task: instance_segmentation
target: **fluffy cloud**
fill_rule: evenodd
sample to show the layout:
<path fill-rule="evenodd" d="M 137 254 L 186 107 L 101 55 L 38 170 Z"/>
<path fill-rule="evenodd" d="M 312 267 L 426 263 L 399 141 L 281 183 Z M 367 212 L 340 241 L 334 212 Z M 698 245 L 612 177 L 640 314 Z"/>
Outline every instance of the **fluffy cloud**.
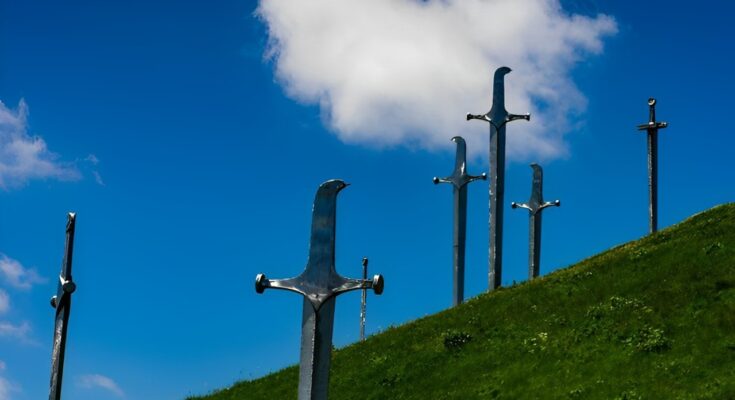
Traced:
<path fill-rule="evenodd" d="M 87 389 L 97 388 L 101 388 L 106 390 L 121 398 L 124 397 L 124 393 L 115 381 L 108 377 L 98 374 L 86 374 L 88 375 L 83 375 L 78 378 L 77 383 L 79 387 Z"/>
<path fill-rule="evenodd" d="M 431 149 L 440 146 L 451 147 L 450 138 L 458 133 L 466 138 L 475 154 L 486 147 L 488 125 L 477 121 L 465 122 L 466 113 L 484 113 L 489 111 L 493 70 L 506 64 L 515 71 L 506 78 L 506 105 L 511 113 L 532 112 L 532 123 L 516 122 L 508 139 L 508 155 L 517 159 L 530 157 L 553 158 L 566 153 L 563 135 L 574 125 L 573 116 L 585 109 L 586 101 L 570 78 L 571 70 L 585 55 L 603 52 L 602 37 L 616 33 L 616 22 L 606 14 L 592 17 L 566 14 L 557 0 L 302 0 L 261 0 L 256 13 L 267 25 L 269 37 L 268 58 L 274 61 L 277 78 L 290 96 L 304 103 L 320 105 L 325 122 L 344 142 L 383 146 L 405 145 Z"/>
<path fill-rule="evenodd" d="M 8 311 L 10 307 L 10 303 L 9 296 L 5 290 L 1 289 L 0 290 L 0 314 L 4 314 Z M 0 370 L 2 370 L 3 365 L 1 361 L 0 364 Z"/>
<path fill-rule="evenodd" d="M 30 289 L 34 284 L 43 283 L 47 280 L 43 278 L 33 269 L 24 268 L 22 264 L 16 260 L 10 258 L 4 254 L 0 253 L 0 274 L 8 284 L 16 288 L 23 289 Z"/>
<path fill-rule="evenodd" d="M 0 101 L 0 188 L 7 190 L 12 188 L 21 186 L 33 179 L 44 179 L 77 180 L 81 178 L 81 174 L 73 164 L 65 163 L 58 161 L 58 155 L 50 151 L 42 138 L 29 135 L 27 122 L 28 110 L 27 104 L 21 99 L 16 110 L 12 110 Z"/>

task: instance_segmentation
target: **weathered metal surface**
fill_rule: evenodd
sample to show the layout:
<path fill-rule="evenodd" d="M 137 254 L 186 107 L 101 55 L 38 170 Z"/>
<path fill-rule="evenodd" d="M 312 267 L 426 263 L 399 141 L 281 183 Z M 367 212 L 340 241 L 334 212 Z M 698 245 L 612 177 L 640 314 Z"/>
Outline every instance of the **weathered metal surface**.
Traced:
<path fill-rule="evenodd" d="M 256 292 L 260 293 L 269 288 L 293 291 L 304 296 L 303 309 L 299 383 L 298 400 L 319 400 L 327 398 L 330 366 L 334 313 L 336 296 L 347 291 L 372 288 L 378 296 L 383 290 L 384 283 L 382 275 L 375 275 L 372 280 L 343 278 L 335 269 L 336 204 L 337 194 L 348 185 L 340 180 L 331 180 L 320 185 L 315 198 L 313 209 L 310 248 L 308 261 L 305 270 L 295 278 L 270 280 L 263 274 L 257 274 L 255 285 Z"/>
<path fill-rule="evenodd" d="M 61 399 L 64 362 L 68 323 L 70 314 L 72 293 L 76 290 L 76 286 L 72 279 L 72 262 L 76 214 L 70 212 L 67 216 L 65 250 L 57 287 L 57 294 L 51 298 L 51 305 L 56 309 L 53 348 L 52 352 L 51 373 L 49 395 L 49 400 L 57 400 Z"/>
<path fill-rule="evenodd" d="M 530 114 L 521 115 L 509 114 L 505 108 L 504 87 L 504 76 L 512 70 L 507 67 L 500 67 L 495 71 L 494 78 L 493 101 L 490 112 L 480 115 L 467 114 L 467 120 L 477 119 L 489 122 L 490 126 L 489 157 L 490 168 L 489 197 L 489 271 L 488 276 L 489 290 L 493 290 L 501 286 L 502 270 L 503 203 L 504 199 L 505 151 L 505 125 L 509 122 L 521 119 L 530 120 Z"/>
<path fill-rule="evenodd" d="M 451 183 L 453 186 L 454 204 L 453 253 L 453 276 L 454 280 L 453 293 L 453 307 L 462 303 L 464 298 L 465 253 L 466 231 L 467 199 L 467 190 L 466 185 L 474 180 L 483 179 L 487 179 L 485 172 L 479 176 L 472 176 L 467 174 L 466 167 L 466 143 L 463 138 L 459 136 L 455 136 L 451 140 L 457 144 L 456 152 L 455 167 L 452 174 L 445 178 L 433 178 L 434 184 L 443 183 Z"/>
<path fill-rule="evenodd" d="M 360 341 L 365 341 L 366 310 L 367 288 L 362 288 L 361 299 L 360 324 Z M 367 280 L 368 260 L 366 256 L 362 261 L 363 280 Z"/>
<path fill-rule="evenodd" d="M 658 150 L 657 141 L 658 130 L 668 127 L 668 122 L 657 122 L 655 112 L 656 98 L 649 98 L 648 102 L 649 106 L 649 123 L 638 125 L 638 130 L 643 130 L 647 131 L 648 152 L 648 175 L 649 197 L 649 233 L 653 233 L 657 231 L 658 221 L 658 196 L 657 179 L 658 175 L 657 158 Z"/>
<path fill-rule="evenodd" d="M 539 276 L 540 270 L 541 237 L 542 215 L 542 210 L 551 206 L 560 206 L 560 201 L 556 200 L 552 202 L 544 202 L 543 197 L 543 169 L 537 164 L 532 162 L 531 167 L 533 170 L 533 177 L 531 191 L 531 196 L 528 203 L 511 203 L 511 208 L 524 208 L 529 210 L 529 279 L 533 279 Z"/>

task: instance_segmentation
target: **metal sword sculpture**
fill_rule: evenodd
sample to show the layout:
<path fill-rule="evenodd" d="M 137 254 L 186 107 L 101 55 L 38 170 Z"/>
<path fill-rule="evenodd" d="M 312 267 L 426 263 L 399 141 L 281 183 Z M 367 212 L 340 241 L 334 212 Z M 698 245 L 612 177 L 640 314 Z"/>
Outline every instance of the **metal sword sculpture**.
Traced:
<path fill-rule="evenodd" d="M 543 201 L 543 170 L 538 164 L 534 163 L 530 165 L 533 170 L 533 178 L 531 190 L 531 196 L 528 203 L 511 203 L 511 208 L 524 208 L 529 210 L 529 280 L 539 276 L 540 268 L 541 236 L 542 210 L 551 206 L 560 206 L 560 201 L 546 202 Z"/>
<path fill-rule="evenodd" d="M 261 293 L 268 288 L 287 290 L 304 295 L 303 308 L 302 329 L 298 399 L 305 400 L 327 399 L 334 316 L 336 296 L 347 291 L 370 288 L 378 295 L 383 292 L 384 282 L 382 275 L 375 275 L 372 280 L 344 278 L 338 274 L 335 267 L 336 203 L 337 194 L 348 185 L 340 180 L 331 180 L 322 184 L 317 191 L 313 207 L 311 238 L 308 262 L 303 272 L 297 277 L 286 279 L 270 280 L 263 274 L 257 274 L 255 285 L 256 292 Z"/>
<path fill-rule="evenodd" d="M 657 177 L 657 141 L 658 130 L 668 127 L 668 122 L 656 122 L 655 112 L 656 98 L 649 98 L 648 102 L 649 108 L 649 123 L 638 125 L 638 130 L 643 130 L 647 131 L 648 152 L 648 174 L 649 196 L 649 233 L 653 233 L 657 231 L 657 206 L 658 200 Z"/>
<path fill-rule="evenodd" d="M 443 178 L 433 177 L 434 184 L 445 183 L 451 183 L 453 186 L 454 202 L 454 222 L 453 245 L 453 273 L 454 277 L 453 296 L 453 306 L 457 306 L 463 302 L 464 287 L 465 255 L 466 225 L 467 209 L 467 190 L 466 185 L 471 182 L 480 179 L 487 179 L 485 172 L 478 176 L 472 176 L 467 174 L 466 167 L 466 144 L 464 139 L 458 135 L 450 139 L 457 144 L 455 166 L 453 173 L 449 177 Z"/>
<path fill-rule="evenodd" d="M 467 114 L 467 120 L 478 119 L 489 122 L 490 126 L 489 156 L 490 168 L 489 199 L 489 290 L 493 290 L 501 285 L 502 265 L 502 246 L 505 158 L 505 125 L 509 122 L 520 119 L 530 120 L 530 114 L 521 115 L 509 114 L 505 108 L 504 89 L 504 76 L 512 70 L 507 67 L 500 67 L 494 72 L 493 102 L 490 111 L 483 115 Z"/>
<path fill-rule="evenodd" d="M 364 341 L 365 339 L 366 310 L 367 288 L 362 288 L 361 299 L 360 324 L 360 341 Z M 363 280 L 367 280 L 368 259 L 366 256 L 362 261 Z"/>
<path fill-rule="evenodd" d="M 55 318 L 55 325 L 52 358 L 49 400 L 59 400 L 61 396 L 64 361 L 67 333 L 67 329 L 71 305 L 71 295 L 76 290 L 76 286 L 72 279 L 72 259 L 76 217 L 75 213 L 68 213 L 67 217 L 65 250 L 57 290 L 57 294 L 51 298 L 51 306 L 56 309 Z"/>

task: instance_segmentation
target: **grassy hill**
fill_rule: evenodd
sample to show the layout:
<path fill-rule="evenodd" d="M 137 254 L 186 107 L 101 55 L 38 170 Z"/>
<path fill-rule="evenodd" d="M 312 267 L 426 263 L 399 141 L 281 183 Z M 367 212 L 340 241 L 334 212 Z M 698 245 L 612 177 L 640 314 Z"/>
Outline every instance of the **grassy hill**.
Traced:
<path fill-rule="evenodd" d="M 461 306 L 386 331 L 333 353 L 329 399 L 735 399 L 735 204 L 727 204 L 696 215 L 682 223 L 645 238 L 617 247 L 542 278 L 474 298 Z M 191 400 L 296 399 L 298 366 L 293 366 L 259 379 L 237 383 L 231 387 Z"/>

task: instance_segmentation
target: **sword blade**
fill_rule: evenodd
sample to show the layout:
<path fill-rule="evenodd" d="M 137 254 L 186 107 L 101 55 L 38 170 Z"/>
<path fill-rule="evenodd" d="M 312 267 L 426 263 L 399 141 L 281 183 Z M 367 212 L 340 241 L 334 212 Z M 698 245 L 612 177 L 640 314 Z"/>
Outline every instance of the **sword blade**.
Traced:
<path fill-rule="evenodd" d="M 67 329 L 71 306 L 71 294 L 74 290 L 75 286 L 72 282 L 72 262 L 75 228 L 76 215 L 73 213 L 68 213 L 67 220 L 64 257 L 63 260 L 55 300 L 53 304 L 56 309 L 55 324 L 49 396 L 49 400 L 60 400 L 63 377 L 64 360 L 67 334 Z"/>
<path fill-rule="evenodd" d="M 540 273 L 540 263 L 541 241 L 541 233 L 542 211 L 538 209 L 538 211 L 530 213 L 529 220 L 529 280 L 538 277 Z"/>
<path fill-rule="evenodd" d="M 331 351 L 335 304 L 335 298 L 333 297 L 322 304 L 317 312 L 307 298 L 303 300 L 302 334 L 301 343 L 300 368 L 298 394 L 298 400 L 327 400 L 331 358 Z"/>
<path fill-rule="evenodd" d="M 64 362 L 68 322 L 70 312 L 71 300 L 68 295 L 65 302 L 57 306 L 54 335 L 52 358 L 49 400 L 60 400 L 61 396 Z"/>
<path fill-rule="evenodd" d="M 454 281 L 453 292 L 453 307 L 463 303 L 464 295 L 465 267 L 466 231 L 467 197 L 467 190 L 466 185 L 459 188 L 454 187 L 454 220 L 453 253 L 454 262 L 453 275 Z"/>
<path fill-rule="evenodd" d="M 658 200 L 657 179 L 657 130 L 649 130 L 647 135 L 648 139 L 648 150 L 649 194 L 649 233 L 653 233 L 657 231 L 657 204 Z"/>
<path fill-rule="evenodd" d="M 489 290 L 493 290 L 501 286 L 502 266 L 502 248 L 503 216 L 504 188 L 505 153 L 505 126 L 496 127 L 494 123 L 490 123 L 490 143 L 489 147 L 490 157 L 489 210 L 489 223 L 490 227 L 489 238 L 489 274 L 488 276 Z"/>

